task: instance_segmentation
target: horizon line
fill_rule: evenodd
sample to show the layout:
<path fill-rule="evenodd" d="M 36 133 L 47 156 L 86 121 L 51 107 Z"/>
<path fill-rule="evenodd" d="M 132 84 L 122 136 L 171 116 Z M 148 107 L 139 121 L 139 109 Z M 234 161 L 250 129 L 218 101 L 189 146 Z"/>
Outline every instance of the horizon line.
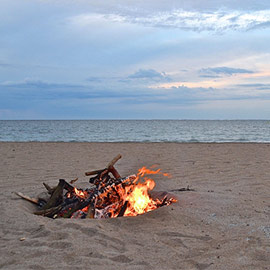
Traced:
<path fill-rule="evenodd" d="M 252 119 L 243 119 L 239 118 L 229 119 L 191 119 L 185 118 L 181 119 L 177 118 L 168 118 L 164 119 L 160 118 L 151 118 L 147 119 L 137 118 L 123 119 L 125 118 L 120 119 L 114 118 L 103 118 L 101 119 L 0 119 L 0 121 L 270 121 L 270 119 L 260 119 L 256 118 Z"/>

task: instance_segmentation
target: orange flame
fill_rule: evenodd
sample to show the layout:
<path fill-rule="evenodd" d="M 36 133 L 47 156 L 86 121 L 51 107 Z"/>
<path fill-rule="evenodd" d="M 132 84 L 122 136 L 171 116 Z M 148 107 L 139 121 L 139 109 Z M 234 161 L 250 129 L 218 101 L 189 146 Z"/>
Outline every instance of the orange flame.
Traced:
<path fill-rule="evenodd" d="M 85 198 L 85 194 L 82 190 L 78 190 L 75 186 L 74 188 L 74 191 L 76 195 L 77 196 L 83 198 Z"/>
<path fill-rule="evenodd" d="M 127 185 L 117 185 L 111 190 L 103 194 L 99 195 L 95 202 L 95 218 L 117 217 L 121 212 L 121 216 L 135 216 L 154 210 L 163 205 L 168 205 L 178 200 L 172 198 L 166 201 L 166 197 L 153 199 L 149 193 L 155 186 L 155 181 L 146 175 L 153 174 L 157 174 L 165 176 L 170 177 L 170 175 L 166 173 L 161 172 L 161 169 L 152 170 L 156 167 L 151 166 L 149 170 L 145 167 L 140 168 L 136 176 L 133 175 L 129 177 L 130 181 Z M 75 187 L 73 193 L 67 193 L 67 197 L 69 198 L 74 195 L 80 198 L 85 199 L 89 196 L 88 190 L 84 191 Z M 80 210 L 75 212 L 72 216 L 74 218 L 80 217 L 87 214 L 89 205 L 84 208 Z"/>
<path fill-rule="evenodd" d="M 152 199 L 149 195 L 149 191 L 153 189 L 155 186 L 155 182 L 152 178 L 144 177 L 144 182 L 142 183 L 138 183 L 130 187 L 130 186 L 126 188 L 126 194 L 125 201 L 128 201 L 128 205 L 126 210 L 124 214 L 124 216 L 136 216 L 153 210 L 159 207 L 158 206 L 159 201 L 157 200 Z M 154 170 L 147 169 L 146 167 L 142 167 L 142 168 L 138 170 L 137 176 L 135 182 L 139 181 L 139 179 L 147 174 L 160 174 L 165 176 L 169 176 L 166 174 L 162 173 L 160 169 Z"/>

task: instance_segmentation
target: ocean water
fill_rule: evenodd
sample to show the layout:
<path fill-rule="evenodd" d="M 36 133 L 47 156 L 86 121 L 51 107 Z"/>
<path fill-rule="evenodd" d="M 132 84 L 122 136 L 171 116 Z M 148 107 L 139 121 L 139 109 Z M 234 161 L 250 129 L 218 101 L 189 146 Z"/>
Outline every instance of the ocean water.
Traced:
<path fill-rule="evenodd" d="M 169 120 L 10 120 L 0 120 L 0 141 L 16 141 L 20 142 L 33 141 L 44 141 L 83 142 L 216 142 L 220 143 L 225 142 L 270 142 L 270 121 L 266 120 Z"/>

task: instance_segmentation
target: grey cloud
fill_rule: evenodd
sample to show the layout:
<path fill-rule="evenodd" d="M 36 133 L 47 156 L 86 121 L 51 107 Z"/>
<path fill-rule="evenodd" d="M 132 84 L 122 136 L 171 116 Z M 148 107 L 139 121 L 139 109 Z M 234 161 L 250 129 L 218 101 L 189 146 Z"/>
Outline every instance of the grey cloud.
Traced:
<path fill-rule="evenodd" d="M 193 104 L 206 101 L 223 100 L 254 99 L 254 97 L 233 91 L 227 92 L 218 90 L 214 88 L 202 88 L 204 87 L 191 88 L 184 86 L 174 87 L 167 89 L 162 88 L 158 89 L 154 89 L 134 84 L 130 84 L 128 88 L 120 84 L 116 85 L 112 85 L 109 87 L 105 84 L 98 87 L 83 85 L 79 85 L 55 83 L 51 83 L 40 81 L 31 82 L 15 83 L 4 84 L 0 84 L 0 107 L 6 108 L 21 107 L 26 108 L 40 104 L 55 104 L 55 102 L 59 104 L 69 104 L 74 107 L 79 106 L 78 104 L 89 104 L 90 101 L 97 106 L 100 104 L 110 104 L 113 102 L 119 106 L 131 104 L 137 105 L 142 104 L 180 104 L 184 105 Z M 270 99 L 270 94 L 263 93 L 259 96 L 266 99 Z"/>
<path fill-rule="evenodd" d="M 220 78 L 220 76 L 216 75 L 206 74 L 202 74 L 204 75 L 199 75 L 199 77 L 204 78 Z"/>
<path fill-rule="evenodd" d="M 203 74 L 199 76 L 215 75 L 216 74 L 226 75 L 241 74 L 251 74 L 255 72 L 250 70 L 238 68 L 222 67 L 216 67 L 210 68 L 204 68 L 198 71 Z"/>
<path fill-rule="evenodd" d="M 256 83 L 252 84 L 239 84 L 236 86 L 243 87 L 259 87 L 266 86 L 270 86 L 270 84 L 263 84 L 259 83 Z"/>
<path fill-rule="evenodd" d="M 0 86 L 8 88 L 18 88 L 16 89 L 24 88 L 22 89 L 29 88 L 46 89 L 65 88 L 80 88 L 84 86 L 80 85 L 63 83 L 52 83 L 40 80 L 25 79 L 24 81 L 18 82 L 5 82 L 0 85 Z"/>
<path fill-rule="evenodd" d="M 256 24 L 249 29 L 249 30 L 253 30 L 260 29 L 269 28 L 270 26 L 270 21 L 266 22 L 265 22 L 258 24 Z"/>
<path fill-rule="evenodd" d="M 258 90 L 269 90 L 270 88 L 270 84 L 255 83 L 253 84 L 239 84 L 235 86 L 246 88 L 256 88 Z"/>
<path fill-rule="evenodd" d="M 160 73 L 153 69 L 139 69 L 139 70 L 132 74 L 128 76 L 128 78 L 133 79 L 141 79 L 158 80 L 170 80 L 170 79 L 166 74 L 165 72 Z"/>
<path fill-rule="evenodd" d="M 177 87 L 171 87 L 172 93 L 168 94 L 170 103 L 179 100 L 187 102 L 198 102 L 202 101 L 229 100 L 250 100 L 259 99 L 261 98 L 269 100 L 270 98 L 270 94 L 266 93 L 267 94 L 261 94 L 254 98 L 254 96 L 249 94 L 237 93 L 237 91 L 232 91 L 228 92 L 217 90 L 216 88 L 208 87 L 210 88 L 199 87 L 195 88 L 190 88 L 185 86 L 181 86 Z"/>
<path fill-rule="evenodd" d="M 162 89 L 158 90 L 144 87 L 143 85 L 130 84 L 128 92 L 125 85 L 121 87 L 121 84 L 108 86 L 105 84 L 98 87 L 83 85 L 76 85 L 63 83 L 53 83 L 37 80 L 26 80 L 22 82 L 12 82 L 0 84 L 0 101 L 2 94 L 5 98 L 5 100 L 23 101 L 28 102 L 29 100 L 36 102 L 54 100 L 85 100 L 92 99 L 101 100 L 108 99 L 106 100 L 114 99 L 121 103 L 145 104 L 150 103 L 171 103 L 177 100 L 180 102 L 189 102 L 201 100 L 206 100 L 208 95 L 213 92 L 213 88 L 189 88 L 184 86 L 171 89 Z M 139 73 L 136 77 L 142 77 L 143 73 Z M 150 76 L 151 72 L 144 74 Z"/>
<path fill-rule="evenodd" d="M 33 100 L 43 100 L 66 99 L 90 99 L 97 98 L 95 99 L 124 98 L 134 98 L 144 96 L 146 97 L 150 95 L 143 87 L 140 87 L 141 92 L 133 91 L 132 85 L 130 88 L 130 91 L 123 91 L 119 85 L 109 87 L 105 85 L 98 86 L 100 87 L 81 84 L 53 83 L 48 82 L 39 80 L 26 80 L 22 82 L 8 82 L 0 84 L 0 100 L 1 98 L 1 94 L 7 97 L 11 97 L 17 99 L 23 99 L 27 98 Z"/>
<path fill-rule="evenodd" d="M 102 84 L 100 83 L 108 84 L 112 84 L 123 83 L 127 84 L 132 82 L 133 84 L 137 82 L 138 84 L 145 83 L 143 84 L 151 83 L 154 81 L 171 81 L 171 78 L 164 72 L 159 72 L 153 69 L 140 69 L 135 72 L 134 73 L 127 76 L 117 77 L 88 77 L 86 80 L 91 83 L 95 84 Z"/>
<path fill-rule="evenodd" d="M 98 77 L 88 77 L 86 80 L 90 82 L 99 82 L 97 83 L 102 82 L 102 78 Z"/>
<path fill-rule="evenodd" d="M 12 67 L 12 65 L 11 64 L 3 63 L 0 62 L 0 67 L 3 68 Z"/>

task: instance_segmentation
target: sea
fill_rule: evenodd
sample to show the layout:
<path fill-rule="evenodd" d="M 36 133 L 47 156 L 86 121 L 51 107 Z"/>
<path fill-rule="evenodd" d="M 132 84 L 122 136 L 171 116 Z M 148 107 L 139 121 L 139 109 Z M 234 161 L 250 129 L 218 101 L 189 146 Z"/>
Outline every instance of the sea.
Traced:
<path fill-rule="evenodd" d="M 217 143 L 230 142 L 252 142 L 261 143 L 270 142 L 270 120 L 0 120 L 0 141 L 13 142 L 177 142 L 181 143 L 198 142 L 213 142 Z"/>

